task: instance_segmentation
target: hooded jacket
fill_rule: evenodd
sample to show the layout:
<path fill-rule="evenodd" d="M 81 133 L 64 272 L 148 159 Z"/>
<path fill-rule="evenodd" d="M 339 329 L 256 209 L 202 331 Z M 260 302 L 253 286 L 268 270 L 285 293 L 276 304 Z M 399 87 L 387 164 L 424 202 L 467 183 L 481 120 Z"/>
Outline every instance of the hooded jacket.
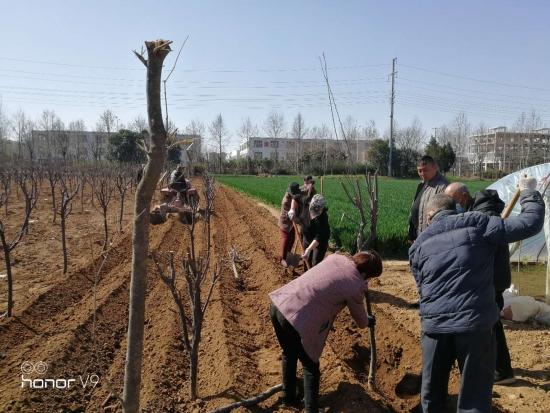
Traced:
<path fill-rule="evenodd" d="M 419 236 L 409 250 L 409 256 L 411 267 L 420 295 L 420 313 L 423 332 L 428 333 L 462 333 L 492 328 L 498 317 L 493 281 L 495 252 L 499 246 L 527 238 L 539 232 L 543 225 L 544 205 L 539 192 L 531 190 L 523 190 L 519 201 L 522 207 L 520 215 L 505 219 L 495 216 L 491 217 L 481 212 L 467 212 L 459 215 L 454 211 L 442 211 L 435 215 L 431 224 Z"/>
<path fill-rule="evenodd" d="M 495 253 L 494 268 L 494 283 L 496 292 L 500 293 L 511 286 L 511 281 L 510 256 L 508 245 L 497 246 Z M 469 206 L 468 211 L 476 211 L 484 213 L 490 216 L 500 216 L 504 208 L 505 204 L 500 198 L 497 191 L 488 189 L 487 190 L 477 191 L 474 195 L 472 204 Z"/>

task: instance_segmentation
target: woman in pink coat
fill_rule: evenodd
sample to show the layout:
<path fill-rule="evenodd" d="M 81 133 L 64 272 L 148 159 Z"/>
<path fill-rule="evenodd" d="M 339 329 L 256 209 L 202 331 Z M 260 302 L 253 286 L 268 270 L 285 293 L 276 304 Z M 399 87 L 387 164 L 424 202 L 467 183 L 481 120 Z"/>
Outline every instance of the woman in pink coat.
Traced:
<path fill-rule="evenodd" d="M 358 327 L 363 328 L 374 325 L 375 318 L 367 315 L 364 304 L 364 294 L 367 290 L 367 279 L 379 276 L 382 272 L 382 260 L 376 251 L 369 250 L 355 254 L 352 258 L 337 254 L 332 254 L 320 263 L 296 279 L 269 294 L 271 300 L 270 315 L 278 340 L 283 351 L 282 360 L 284 404 L 296 405 L 296 370 L 298 358 L 302 364 L 304 373 L 304 393 L 305 409 L 307 413 L 318 413 L 318 405 L 320 375 L 319 360 L 332 324 L 338 313 L 347 306 Z"/>

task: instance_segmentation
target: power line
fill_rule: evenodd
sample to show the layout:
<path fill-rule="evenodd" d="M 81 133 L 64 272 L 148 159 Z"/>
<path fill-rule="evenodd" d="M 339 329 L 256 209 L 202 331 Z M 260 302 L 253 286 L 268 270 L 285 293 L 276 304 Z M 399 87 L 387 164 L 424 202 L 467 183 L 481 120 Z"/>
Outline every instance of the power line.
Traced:
<path fill-rule="evenodd" d="M 136 67 L 114 66 L 87 65 L 83 64 L 67 63 L 14 58 L 4 57 L 0 57 L 1 60 L 17 62 L 49 65 L 56 66 L 81 68 L 92 69 L 130 71 L 137 71 L 144 72 L 143 68 Z M 318 72 L 319 68 L 311 66 L 312 67 L 290 68 L 277 68 L 235 69 L 181 69 L 177 72 L 186 72 L 190 73 L 195 72 L 222 73 L 238 73 L 261 72 L 265 73 L 286 72 L 292 72 L 313 71 Z M 367 64 L 329 67 L 332 70 L 342 70 L 361 69 L 369 67 L 375 67 L 386 66 L 387 64 L 379 63 L 381 64 Z"/>
<path fill-rule="evenodd" d="M 550 89 L 546 89 L 531 87 L 523 85 L 519 85 L 501 82 L 497 82 L 489 80 L 473 78 L 471 77 L 453 74 L 423 68 L 416 66 L 411 65 L 401 64 L 401 66 L 411 68 L 417 70 L 424 71 L 430 73 L 438 74 L 444 76 L 463 79 L 483 83 L 488 83 L 502 86 L 518 88 L 528 89 L 540 91 L 550 91 Z"/>

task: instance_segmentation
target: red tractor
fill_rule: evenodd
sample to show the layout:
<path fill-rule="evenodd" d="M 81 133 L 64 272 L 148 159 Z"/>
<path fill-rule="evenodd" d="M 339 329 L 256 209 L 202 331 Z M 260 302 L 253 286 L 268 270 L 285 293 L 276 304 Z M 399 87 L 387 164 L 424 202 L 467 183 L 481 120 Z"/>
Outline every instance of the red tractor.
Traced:
<path fill-rule="evenodd" d="M 182 173 L 178 175 L 179 168 L 172 173 L 169 186 L 161 189 L 161 202 L 150 214 L 150 220 L 151 224 L 156 225 L 163 223 L 167 220 L 167 213 L 177 213 L 181 222 L 186 223 L 190 223 L 193 214 L 198 212 L 200 199 L 198 191 L 192 186 L 190 181 L 184 177 Z"/>

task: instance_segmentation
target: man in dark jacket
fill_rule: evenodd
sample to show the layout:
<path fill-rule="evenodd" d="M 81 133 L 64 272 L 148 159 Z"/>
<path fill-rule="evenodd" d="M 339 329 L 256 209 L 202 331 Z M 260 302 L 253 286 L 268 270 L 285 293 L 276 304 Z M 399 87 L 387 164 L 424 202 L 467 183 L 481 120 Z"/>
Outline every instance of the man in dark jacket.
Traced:
<path fill-rule="evenodd" d="M 467 187 L 461 183 L 456 182 L 450 184 L 445 190 L 445 194 L 449 195 L 455 200 L 457 208 L 457 212 L 476 211 L 484 213 L 490 216 L 500 216 L 503 210 L 505 205 L 498 195 L 497 191 L 493 190 L 485 190 L 476 192 L 472 198 Z M 494 377 L 494 384 L 506 385 L 515 383 L 514 373 L 512 369 L 510 356 L 502 323 L 499 318 L 495 326 L 496 354 L 496 365 Z M 495 252 L 494 271 L 494 276 L 495 296 L 497 305 L 500 312 L 504 304 L 502 292 L 511 286 L 510 255 L 508 245 L 504 244 L 497 247 Z"/>
<path fill-rule="evenodd" d="M 423 361 L 421 402 L 424 413 L 437 413 L 445 411 L 449 374 L 456 359 L 461 373 L 461 385 L 457 408 L 457 412 L 490 413 L 495 364 L 493 327 L 499 316 L 495 298 L 493 278 L 495 252 L 498 246 L 527 238 L 537 233 L 543 227 L 544 203 L 539 193 L 531 189 L 532 181 L 523 180 L 519 185 L 523 189 L 520 199 L 522 210 L 520 215 L 505 220 L 478 212 L 456 213 L 454 200 L 446 194 L 436 194 L 427 206 L 429 225 L 420 235 L 409 250 L 411 268 L 420 294 L 420 311 L 422 326 L 422 341 Z"/>
<path fill-rule="evenodd" d="M 408 238 L 412 243 L 417 237 L 427 226 L 427 214 L 426 205 L 435 194 L 443 192 L 448 183 L 447 179 L 440 173 L 437 163 L 431 156 L 425 155 L 417 162 L 417 171 L 421 181 L 417 187 L 409 215 L 409 223 Z"/>

